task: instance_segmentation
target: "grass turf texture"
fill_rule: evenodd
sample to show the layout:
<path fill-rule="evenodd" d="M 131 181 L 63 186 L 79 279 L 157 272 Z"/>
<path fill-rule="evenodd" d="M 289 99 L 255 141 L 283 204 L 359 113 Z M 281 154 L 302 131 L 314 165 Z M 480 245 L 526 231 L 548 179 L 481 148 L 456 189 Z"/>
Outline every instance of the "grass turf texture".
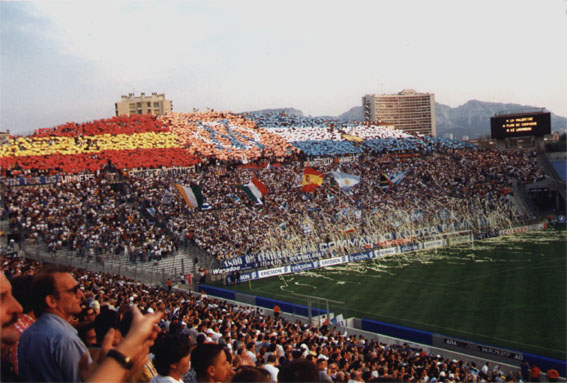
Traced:
<path fill-rule="evenodd" d="M 306 305 L 306 299 L 292 293 L 315 296 L 345 302 L 344 304 L 330 304 L 330 310 L 345 317 L 369 318 L 523 351 L 565 360 L 566 352 L 566 230 L 549 229 L 544 231 L 491 239 L 434 251 L 407 254 L 380 261 L 368 261 L 254 281 L 229 288 L 242 292 Z"/>

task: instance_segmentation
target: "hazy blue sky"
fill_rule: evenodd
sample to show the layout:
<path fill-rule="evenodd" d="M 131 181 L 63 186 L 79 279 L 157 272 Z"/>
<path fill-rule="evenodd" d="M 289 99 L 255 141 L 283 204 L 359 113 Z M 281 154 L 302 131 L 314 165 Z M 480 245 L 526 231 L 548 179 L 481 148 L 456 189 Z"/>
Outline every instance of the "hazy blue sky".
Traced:
<path fill-rule="evenodd" d="M 70 121 L 83 121 L 114 116 L 114 102 L 129 92 L 163 93 L 174 102 L 174 111 L 191 111 L 193 107 L 229 110 L 237 112 L 267 108 L 294 107 L 309 115 L 338 115 L 361 103 L 361 96 L 370 93 L 396 93 L 405 88 L 434 93 L 438 102 L 455 107 L 471 99 L 545 107 L 556 114 L 567 116 L 567 0 L 503 1 L 348 1 L 235 1 L 190 1 L 4 2 L 0 2 L 0 89 L 0 131 L 25 132 Z"/>

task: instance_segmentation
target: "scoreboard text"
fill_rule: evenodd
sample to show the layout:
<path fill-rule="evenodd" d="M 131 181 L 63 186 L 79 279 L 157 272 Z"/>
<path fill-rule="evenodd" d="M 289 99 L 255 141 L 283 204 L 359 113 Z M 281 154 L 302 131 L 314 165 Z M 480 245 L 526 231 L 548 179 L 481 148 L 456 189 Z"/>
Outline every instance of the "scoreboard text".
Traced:
<path fill-rule="evenodd" d="M 550 113 L 535 113 L 531 114 L 504 115 L 491 117 L 491 134 L 492 138 L 502 138 L 528 136 L 541 136 L 551 133 L 551 124 Z"/>

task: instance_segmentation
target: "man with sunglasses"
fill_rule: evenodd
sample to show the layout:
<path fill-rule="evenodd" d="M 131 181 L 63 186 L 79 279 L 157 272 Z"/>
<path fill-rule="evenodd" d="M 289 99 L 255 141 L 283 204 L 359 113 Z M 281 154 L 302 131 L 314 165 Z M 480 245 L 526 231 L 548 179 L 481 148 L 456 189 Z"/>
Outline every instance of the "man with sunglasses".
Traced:
<path fill-rule="evenodd" d="M 81 302 L 84 296 L 79 284 L 66 266 L 48 266 L 37 274 L 33 279 L 31 294 L 34 313 L 38 319 L 22 334 L 18 350 L 19 376 L 20 381 L 77 382 L 81 381 L 79 363 L 83 354 L 88 354 L 87 349 L 78 336 L 77 330 L 71 326 L 70 321 L 81 312 Z"/>

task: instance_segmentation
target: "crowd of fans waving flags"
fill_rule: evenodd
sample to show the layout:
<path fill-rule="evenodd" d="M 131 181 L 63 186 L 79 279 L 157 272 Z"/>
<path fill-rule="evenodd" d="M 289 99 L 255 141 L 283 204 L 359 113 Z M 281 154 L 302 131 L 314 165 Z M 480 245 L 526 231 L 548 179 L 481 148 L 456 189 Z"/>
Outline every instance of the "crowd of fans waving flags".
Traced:
<path fill-rule="evenodd" d="M 31 189 L 3 188 L 2 197 L 11 219 L 26 240 L 45 241 L 53 252 L 66 247 L 79 253 L 125 254 L 133 260 L 151 260 L 174 254 L 178 245 L 191 238 L 197 246 L 217 259 L 227 259 L 273 249 L 296 253 L 306 244 L 316 248 L 321 241 L 342 240 L 350 236 L 409 231 L 417 228 L 464 222 L 471 228 L 505 225 L 525 217 L 515 210 L 509 198 L 511 177 L 523 182 L 532 182 L 544 176 L 529 151 L 501 151 L 480 148 L 455 140 L 409 135 L 389 127 L 363 123 L 342 123 L 322 119 L 277 115 L 262 116 L 229 112 L 207 111 L 190 113 L 173 113 L 162 117 L 146 116 L 117 117 L 85 123 L 69 123 L 50 129 L 42 129 L 29 136 L 10 136 L 0 144 L 0 169 L 4 184 L 16 185 L 16 181 L 59 176 L 57 188 Z M 109 174 L 117 175 L 126 190 L 119 190 L 104 177 Z M 78 183 L 59 182 L 73 176 L 82 177 Z"/>

